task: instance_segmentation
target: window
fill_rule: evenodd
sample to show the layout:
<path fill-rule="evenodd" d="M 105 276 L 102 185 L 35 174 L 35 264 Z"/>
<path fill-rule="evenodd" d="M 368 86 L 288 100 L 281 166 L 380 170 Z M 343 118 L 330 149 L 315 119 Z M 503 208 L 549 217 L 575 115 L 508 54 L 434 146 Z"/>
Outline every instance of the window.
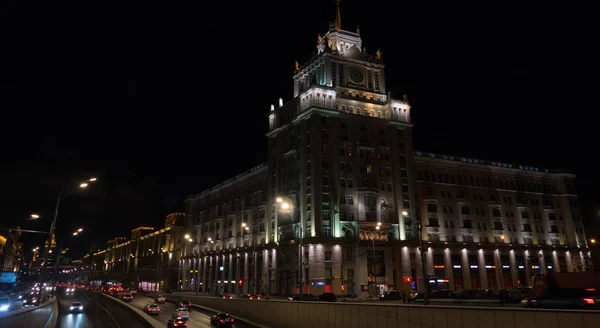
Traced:
<path fill-rule="evenodd" d="M 324 253 L 325 257 L 325 261 L 327 262 L 331 262 L 332 260 L 332 251 L 325 251 Z"/>

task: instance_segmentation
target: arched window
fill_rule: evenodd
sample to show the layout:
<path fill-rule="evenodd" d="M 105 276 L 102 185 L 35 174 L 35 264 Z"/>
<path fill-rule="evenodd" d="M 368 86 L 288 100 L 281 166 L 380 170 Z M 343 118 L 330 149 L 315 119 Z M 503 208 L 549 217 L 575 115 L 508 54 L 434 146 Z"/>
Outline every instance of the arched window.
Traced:
<path fill-rule="evenodd" d="M 367 110 L 365 109 L 364 108 L 363 113 L 366 117 L 367 116 L 369 115 Z"/>

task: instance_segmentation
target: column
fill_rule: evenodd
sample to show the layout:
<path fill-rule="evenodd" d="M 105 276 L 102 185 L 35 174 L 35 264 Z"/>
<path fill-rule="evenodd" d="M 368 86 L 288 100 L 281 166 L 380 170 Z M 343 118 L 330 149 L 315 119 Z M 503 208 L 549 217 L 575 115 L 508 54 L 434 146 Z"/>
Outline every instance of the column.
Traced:
<path fill-rule="evenodd" d="M 480 284 L 480 288 L 484 290 L 488 289 L 487 271 L 486 271 L 484 254 L 482 249 L 479 249 L 476 254 L 477 254 L 478 264 L 478 269 Z"/>

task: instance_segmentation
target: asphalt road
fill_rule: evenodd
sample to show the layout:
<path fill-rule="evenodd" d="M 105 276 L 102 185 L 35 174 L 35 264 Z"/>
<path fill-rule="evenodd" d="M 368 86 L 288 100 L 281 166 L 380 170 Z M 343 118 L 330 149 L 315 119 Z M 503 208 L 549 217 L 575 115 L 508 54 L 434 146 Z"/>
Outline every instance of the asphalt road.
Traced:
<path fill-rule="evenodd" d="M 198 328 L 211 327 L 210 320 L 210 313 L 199 310 L 200 309 L 193 308 L 190 315 L 187 328 Z M 164 304 L 158 304 L 161 309 L 161 313 L 153 316 L 160 322 L 164 323 L 166 327 L 168 321 L 171 317 L 172 313 L 175 309 L 175 305 L 168 302 Z M 147 303 L 153 303 L 153 299 L 149 297 L 143 296 L 138 294 L 133 300 L 130 304 L 142 310 Z M 234 327 L 242 328 L 251 327 L 240 322 L 239 323 L 235 323 Z"/>
<path fill-rule="evenodd" d="M 58 323 L 57 327 L 64 328 L 148 328 L 147 324 L 136 314 L 113 301 L 93 292 L 78 291 L 74 294 L 70 294 L 58 293 L 59 309 Z M 72 302 L 81 302 L 84 308 L 83 313 L 70 313 L 69 308 Z"/>

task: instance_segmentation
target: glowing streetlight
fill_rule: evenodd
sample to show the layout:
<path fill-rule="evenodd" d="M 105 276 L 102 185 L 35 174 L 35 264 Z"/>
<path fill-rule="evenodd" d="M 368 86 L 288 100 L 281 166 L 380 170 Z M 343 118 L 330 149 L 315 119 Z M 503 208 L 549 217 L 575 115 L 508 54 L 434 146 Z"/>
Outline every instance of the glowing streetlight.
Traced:
<path fill-rule="evenodd" d="M 284 203 L 281 203 L 281 208 L 285 210 L 289 208 L 290 205 L 286 202 L 282 202 Z"/>
<path fill-rule="evenodd" d="M 82 232 L 83 230 L 83 228 L 80 228 L 76 231 L 78 232 Z"/>
<path fill-rule="evenodd" d="M 190 239 L 190 235 L 189 234 L 185 234 L 184 238 L 186 239 Z"/>
<path fill-rule="evenodd" d="M 594 239 L 590 239 L 590 243 L 595 244 L 596 242 L 596 240 Z"/>
<path fill-rule="evenodd" d="M 380 230 L 380 226 L 378 224 L 376 227 L 376 230 Z"/>
<path fill-rule="evenodd" d="M 506 236 L 502 235 L 499 237 L 503 240 L 506 238 L 504 237 Z"/>
<path fill-rule="evenodd" d="M 212 238 L 208 237 L 210 238 L 207 238 L 207 241 L 210 241 L 208 242 L 212 241 Z"/>
<path fill-rule="evenodd" d="M 88 187 L 88 183 L 81 183 L 80 186 L 80 188 L 87 188 Z"/>
<path fill-rule="evenodd" d="M 281 197 L 277 197 L 276 200 L 276 202 L 281 203 L 283 202 L 283 199 Z"/>
<path fill-rule="evenodd" d="M 93 177 L 91 178 L 87 181 L 93 182 L 97 181 L 97 178 Z"/>
<path fill-rule="evenodd" d="M 409 215 L 408 211 L 404 210 L 400 213 L 404 216 L 408 216 Z"/>
<path fill-rule="evenodd" d="M 246 227 L 248 225 L 244 222 L 242 223 L 241 224 L 242 227 Z"/>
<path fill-rule="evenodd" d="M 249 227 L 247 225 L 245 228 L 246 231 L 249 231 Z"/>
<path fill-rule="evenodd" d="M 73 236 L 77 236 L 78 234 L 78 232 L 73 232 Z"/>
<path fill-rule="evenodd" d="M 30 218 L 33 219 L 38 219 L 41 217 L 37 214 L 31 214 Z"/>

